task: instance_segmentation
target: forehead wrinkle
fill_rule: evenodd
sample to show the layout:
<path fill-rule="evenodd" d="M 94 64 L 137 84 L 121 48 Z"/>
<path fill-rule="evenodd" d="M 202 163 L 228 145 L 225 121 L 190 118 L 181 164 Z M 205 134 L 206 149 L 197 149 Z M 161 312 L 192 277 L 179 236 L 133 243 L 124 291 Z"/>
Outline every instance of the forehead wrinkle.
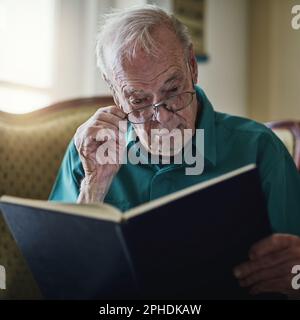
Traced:
<path fill-rule="evenodd" d="M 182 78 L 183 74 L 181 68 L 180 70 L 176 65 L 176 69 L 178 69 L 173 72 L 167 80 L 165 80 L 164 84 L 161 86 L 164 86 L 175 80 Z M 124 92 L 125 95 L 136 93 L 144 93 L 146 92 L 142 89 L 138 89 L 131 87 L 133 88 L 124 89 L 127 85 L 128 87 L 128 83 L 122 79 L 121 82 L 125 82 L 121 85 L 121 92 Z M 149 85 L 149 82 L 152 82 L 156 80 L 163 74 L 167 73 L 169 69 L 173 67 L 174 66 L 171 66 L 161 72 L 150 80 L 148 81 L 142 81 L 137 79 L 135 80 L 130 80 L 130 85 L 135 84 L 133 83 L 144 84 Z"/>

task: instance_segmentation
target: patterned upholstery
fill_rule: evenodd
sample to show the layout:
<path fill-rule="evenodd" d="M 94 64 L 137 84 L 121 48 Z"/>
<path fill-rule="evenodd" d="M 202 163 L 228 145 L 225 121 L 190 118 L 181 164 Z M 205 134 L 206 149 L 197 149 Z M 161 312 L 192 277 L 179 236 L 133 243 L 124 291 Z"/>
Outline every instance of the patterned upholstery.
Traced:
<path fill-rule="evenodd" d="M 77 127 L 93 114 L 100 106 L 112 104 L 112 100 L 109 96 L 104 98 L 81 99 L 54 105 L 42 110 L 25 115 L 11 115 L 0 112 L 0 195 L 6 194 L 37 199 L 47 199 L 53 184 L 67 145 L 74 134 Z M 0 211 L 0 265 L 4 265 L 6 269 L 6 290 L 0 290 L 0 298 L 13 299 L 31 299 L 40 297 L 39 291 L 24 260 L 17 247 L 6 225 Z"/>
<path fill-rule="evenodd" d="M 93 114 L 99 107 L 112 104 L 112 97 L 95 97 L 64 102 L 26 115 L 11 115 L 0 112 L 0 195 L 6 194 L 37 199 L 47 199 L 50 192 L 67 145 L 74 134 L 77 127 Z M 0 298 L 13 299 L 29 299 L 40 298 L 41 296 L 33 278 L 6 225 L 0 211 L 0 264 L 5 266 L 7 279 L 6 290 L 0 290 Z M 294 144 L 288 147 L 291 153 L 295 152 L 296 148 Z M 284 142 L 291 141 L 291 137 L 288 133 Z M 300 142 L 300 135 L 296 140 Z"/>

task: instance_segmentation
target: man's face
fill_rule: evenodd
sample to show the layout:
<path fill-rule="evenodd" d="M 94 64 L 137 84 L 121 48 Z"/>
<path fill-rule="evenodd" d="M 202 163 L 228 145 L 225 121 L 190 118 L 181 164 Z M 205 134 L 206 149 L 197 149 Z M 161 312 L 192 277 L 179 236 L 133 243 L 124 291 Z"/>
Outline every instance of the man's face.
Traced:
<path fill-rule="evenodd" d="M 159 45 L 159 54 L 156 58 L 151 57 L 144 52 L 140 50 L 132 63 L 124 62 L 114 68 L 113 72 L 115 79 L 115 86 L 117 89 L 117 99 L 121 108 L 127 114 L 133 110 L 139 109 L 143 105 L 148 105 L 155 104 L 177 94 L 188 91 L 194 92 L 193 83 L 196 79 L 195 62 L 186 61 L 182 47 L 173 33 L 167 29 L 165 29 L 154 33 L 154 38 Z M 179 135 L 181 136 L 179 141 L 183 141 L 184 129 L 191 129 L 194 135 L 198 107 L 196 97 L 194 96 L 191 104 L 182 110 L 175 113 L 163 107 L 159 107 L 156 111 L 152 119 L 142 124 L 133 124 L 134 128 L 142 144 L 149 152 L 162 155 L 173 155 L 178 153 L 182 149 L 183 144 L 174 143 L 175 139 L 170 139 L 171 143 L 168 150 L 161 147 L 162 137 L 167 138 L 169 133 L 174 136 Z M 151 132 L 152 129 L 159 129 L 154 131 Z"/>

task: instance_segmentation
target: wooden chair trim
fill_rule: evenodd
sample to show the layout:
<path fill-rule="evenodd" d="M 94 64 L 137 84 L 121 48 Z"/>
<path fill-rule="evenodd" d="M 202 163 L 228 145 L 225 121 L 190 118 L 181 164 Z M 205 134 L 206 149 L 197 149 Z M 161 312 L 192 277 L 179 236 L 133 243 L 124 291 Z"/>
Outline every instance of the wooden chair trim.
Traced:
<path fill-rule="evenodd" d="M 75 108 L 83 105 L 87 107 L 99 104 L 99 107 L 114 104 L 113 98 L 110 96 L 94 96 L 96 97 L 79 98 L 70 100 L 66 100 L 61 102 L 55 103 L 38 110 L 23 114 L 14 114 L 6 112 L 0 111 L 0 120 L 2 120 L 15 123 L 21 121 L 35 119 L 41 117 L 43 117 L 58 111 L 61 111 Z"/>
<path fill-rule="evenodd" d="M 287 129 L 291 131 L 295 139 L 295 147 L 294 154 L 295 152 L 294 159 L 297 167 L 300 172 L 300 121 L 289 120 L 285 120 L 283 121 L 275 121 L 266 123 L 267 126 L 272 129 Z"/>

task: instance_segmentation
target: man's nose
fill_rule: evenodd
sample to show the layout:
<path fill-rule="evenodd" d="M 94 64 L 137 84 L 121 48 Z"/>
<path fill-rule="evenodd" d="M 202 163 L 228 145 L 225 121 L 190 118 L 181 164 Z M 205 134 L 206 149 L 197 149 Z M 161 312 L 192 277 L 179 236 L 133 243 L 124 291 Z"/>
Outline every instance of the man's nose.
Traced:
<path fill-rule="evenodd" d="M 163 104 L 156 108 L 155 109 L 155 118 L 159 123 L 164 124 L 168 123 L 171 118 L 172 118 L 173 114 L 174 113 L 166 108 L 166 105 Z"/>

